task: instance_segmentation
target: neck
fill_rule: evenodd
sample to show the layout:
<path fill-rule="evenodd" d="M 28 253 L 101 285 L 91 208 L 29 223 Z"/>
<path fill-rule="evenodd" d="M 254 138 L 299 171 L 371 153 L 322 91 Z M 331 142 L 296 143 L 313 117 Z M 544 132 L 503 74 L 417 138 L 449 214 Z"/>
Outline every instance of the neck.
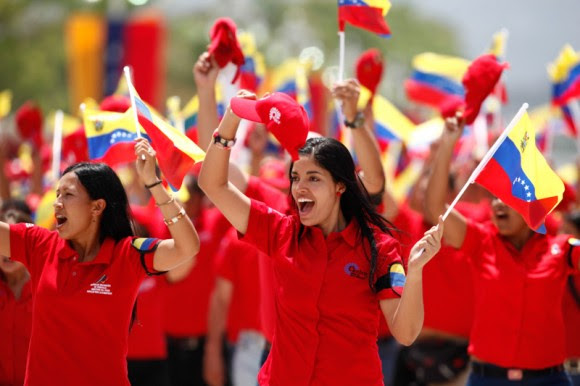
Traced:
<path fill-rule="evenodd" d="M 4 276 L 6 280 L 6 283 L 13 293 L 14 297 L 19 300 L 23 286 L 29 281 L 30 277 L 28 270 L 22 269 L 16 272 L 8 274 L 4 273 Z"/>
<path fill-rule="evenodd" d="M 334 212 L 326 223 L 327 224 L 322 224 L 318 227 L 320 227 L 325 237 L 329 235 L 330 233 L 335 232 L 339 232 L 343 230 L 346 226 L 346 221 L 343 214 L 341 210 L 337 208 L 338 209 L 335 213 Z"/>
<path fill-rule="evenodd" d="M 528 240 L 533 236 L 534 232 L 530 229 L 525 229 L 525 230 L 521 232 L 518 234 L 507 237 L 506 237 L 509 242 L 519 251 L 520 251 Z"/>
<path fill-rule="evenodd" d="M 70 240 L 69 242 L 71 246 L 78 254 L 79 262 L 85 262 L 92 261 L 97 255 L 100 248 L 99 236 L 99 232 L 92 232 L 89 236 L 84 239 Z"/>

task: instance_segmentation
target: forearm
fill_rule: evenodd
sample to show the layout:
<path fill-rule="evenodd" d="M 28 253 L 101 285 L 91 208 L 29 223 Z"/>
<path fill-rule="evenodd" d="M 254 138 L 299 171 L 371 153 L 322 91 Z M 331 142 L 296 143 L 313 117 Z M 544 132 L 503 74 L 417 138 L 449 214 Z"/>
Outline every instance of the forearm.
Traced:
<path fill-rule="evenodd" d="M 402 344 L 407 346 L 413 343 L 416 338 L 419 334 L 422 328 L 424 319 L 424 311 L 422 287 L 422 271 L 417 272 L 413 271 L 408 274 L 400 301 L 389 326 L 394 337 Z"/>
<path fill-rule="evenodd" d="M 425 196 L 425 217 L 427 221 L 433 224 L 437 222 L 438 216 L 444 212 L 446 208 L 446 201 L 448 193 L 448 187 L 449 173 L 453 150 L 455 142 L 452 141 L 442 140 L 434 159 L 433 168 L 428 179 L 427 193 Z"/>
<path fill-rule="evenodd" d="M 155 261 L 155 268 L 161 271 L 170 269 L 184 262 L 185 260 L 194 256 L 199 252 L 200 247 L 200 243 L 198 235 L 190 219 L 182 210 L 182 206 L 167 191 L 161 183 L 149 189 L 165 220 L 170 222 L 167 224 L 172 240 L 173 244 L 171 252 L 164 256 L 162 261 Z"/>
<path fill-rule="evenodd" d="M 227 317 L 231 298 L 231 296 L 224 296 L 223 291 L 219 289 L 220 284 L 216 283 L 216 286 L 211 296 L 210 305 L 208 316 L 208 327 L 206 345 L 211 347 L 214 349 L 221 351 L 223 337 L 225 333 Z M 231 288 L 231 283 L 227 282 L 227 286 Z"/>
<path fill-rule="evenodd" d="M 10 191 L 9 182 L 4 172 L 4 167 L 7 160 L 8 159 L 2 156 L 0 158 L 0 200 L 5 201 L 10 199 L 11 197 Z"/>
<path fill-rule="evenodd" d="M 217 106 L 215 89 L 214 87 L 204 88 L 198 89 L 199 107 L 197 126 L 199 143 L 200 147 L 205 148 L 209 145 L 212 138 L 213 131 L 218 127 L 219 121 L 217 114 Z"/>
<path fill-rule="evenodd" d="M 379 146 L 374 136 L 368 127 L 366 123 L 363 127 L 351 130 L 352 134 L 354 150 L 363 173 L 362 180 L 367 191 L 371 194 L 381 193 L 385 187 L 385 176 L 381 160 Z"/>

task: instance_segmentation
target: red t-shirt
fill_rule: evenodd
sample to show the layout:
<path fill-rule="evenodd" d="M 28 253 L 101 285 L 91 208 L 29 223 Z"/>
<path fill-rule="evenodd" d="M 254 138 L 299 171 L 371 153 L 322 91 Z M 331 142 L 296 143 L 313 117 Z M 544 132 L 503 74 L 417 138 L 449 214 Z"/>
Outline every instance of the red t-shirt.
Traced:
<path fill-rule="evenodd" d="M 159 283 L 163 279 L 156 276 L 144 278 L 140 286 L 137 299 L 137 310 L 136 319 L 129 334 L 129 341 L 127 358 L 131 360 L 154 360 L 165 359 L 167 355 L 163 325 L 162 310 L 162 296 Z"/>
<path fill-rule="evenodd" d="M 464 253 L 443 244 L 437 255 L 423 268 L 423 279 L 424 327 L 457 336 L 468 338 L 473 319 L 473 304 L 474 294 L 470 263 Z M 398 215 L 393 219 L 393 223 L 400 231 L 404 254 L 403 256 L 406 263 L 411 249 L 415 244 L 431 226 L 424 222 L 421 214 L 409 208 L 407 204 L 401 204 Z M 462 202 L 458 203 L 459 210 L 466 215 L 478 218 L 489 218 L 489 204 L 476 205 Z"/>
<path fill-rule="evenodd" d="M 276 315 L 275 304 L 275 298 L 273 289 L 275 285 L 271 259 L 258 259 L 259 269 L 260 291 L 260 308 L 261 324 L 266 340 L 271 343 L 274 336 Z M 250 177 L 246 193 L 248 197 L 262 202 L 281 213 L 289 213 L 291 209 L 288 195 L 272 187 L 268 184 L 255 177 Z"/>
<path fill-rule="evenodd" d="M 216 273 L 215 266 L 217 254 L 224 235 L 231 227 L 228 221 L 216 208 L 202 210 L 200 217 L 196 219 L 195 225 L 200 241 L 200 252 L 195 256 L 196 261 L 188 275 L 183 279 L 177 282 L 169 282 L 164 279 L 163 288 L 164 326 L 166 334 L 173 337 L 194 337 L 205 336 L 207 332 L 207 324 L 210 296 L 214 288 Z"/>
<path fill-rule="evenodd" d="M 63 385 L 128 385 L 126 360 L 128 335 L 131 314 L 139 286 L 146 273 L 141 261 L 141 253 L 132 247 L 132 237 L 127 237 L 116 243 L 111 239 L 106 239 L 101 246 L 97 255 L 93 261 L 79 263 L 77 254 L 59 234 L 31 224 L 10 224 L 11 258 L 25 264 L 30 272 L 34 295 L 32 329 L 26 374 L 26 385 L 44 385 L 53 382 Z M 153 273 L 153 253 L 147 253 L 144 261 L 148 270 Z"/>
<path fill-rule="evenodd" d="M 30 281 L 24 285 L 19 299 L 15 299 L 11 290 L 5 282 L 0 279 L 0 385 L 22 385 L 24 381 L 25 369 L 31 331 L 32 317 L 32 295 Z"/>
<path fill-rule="evenodd" d="M 567 276 L 577 270 L 580 248 L 576 248 L 570 262 L 565 258 L 569 248 L 567 235 L 553 236 L 534 234 L 520 252 L 498 234 L 497 228 L 491 223 L 480 224 L 469 221 L 465 238 L 461 249 L 471 258 L 474 270 L 475 300 L 474 321 L 470 337 L 469 353 L 482 360 L 503 367 L 530 369 L 539 369 L 561 364 L 565 357 L 564 322 L 562 312 L 562 300 Z"/>
<path fill-rule="evenodd" d="M 399 297 L 405 280 L 398 242 L 394 238 L 379 232 L 375 233 L 378 255 L 376 282 L 380 290 L 377 294 L 373 293 L 368 285 L 369 262 L 363 248 L 369 248 L 357 238 L 358 228 L 356 221 L 352 221 L 343 231 L 329 234 L 325 239 L 321 229 L 307 226 L 298 238 L 300 223 L 297 216 L 285 216 L 258 201 L 252 200 L 248 226 L 243 240 L 252 243 L 271 258 L 275 277 L 276 315 L 276 329 L 269 356 L 259 375 L 259 384 L 347 384 L 382 385 L 382 372 L 376 343 L 379 317 L 379 300 Z"/>
<path fill-rule="evenodd" d="M 242 241 L 237 240 L 236 229 L 232 229 L 227 236 L 225 244 L 218 257 L 217 264 L 217 276 L 231 282 L 233 286 L 233 291 L 227 319 L 227 338 L 229 342 L 236 344 L 240 330 L 248 330 L 261 331 L 260 310 L 260 286 L 258 261 L 262 254 L 254 246 Z"/>

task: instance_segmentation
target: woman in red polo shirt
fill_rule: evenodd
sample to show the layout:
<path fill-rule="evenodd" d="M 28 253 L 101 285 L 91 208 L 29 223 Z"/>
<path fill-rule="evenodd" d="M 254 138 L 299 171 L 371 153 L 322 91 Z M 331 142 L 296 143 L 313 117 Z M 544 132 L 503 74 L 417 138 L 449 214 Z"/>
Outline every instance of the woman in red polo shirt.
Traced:
<path fill-rule="evenodd" d="M 467 385 L 570 385 L 569 380 L 563 370 L 565 355 L 564 323 L 562 315 L 562 300 L 568 274 L 578 270 L 580 249 L 569 245 L 569 235 L 552 236 L 539 234 L 530 229 L 519 214 L 495 197 L 491 204 L 491 222 L 481 223 L 467 219 L 454 209 L 445 221 L 444 239 L 447 244 L 464 252 L 471 262 L 475 295 L 474 314 L 468 350 L 472 358 L 472 371 Z M 446 209 L 447 183 L 453 149 L 463 130 L 463 124 L 454 118 L 447 120 L 429 181 L 426 199 L 426 219 L 432 222 Z"/>
<path fill-rule="evenodd" d="M 254 109 L 259 104 L 261 113 L 237 108 L 238 117 L 229 106 L 208 149 L 199 180 L 201 187 L 237 230 L 244 235 L 244 240 L 255 245 L 271 258 L 276 282 L 276 326 L 270 354 L 258 377 L 260 384 L 287 384 L 382 385 L 382 374 L 376 343 L 380 308 L 395 337 L 404 344 L 411 344 L 421 329 L 423 318 L 421 278 L 422 268 L 440 248 L 441 228 L 433 227 L 413 249 L 409 261 L 406 279 L 397 241 L 389 235 L 386 223 L 374 210 L 366 192 L 356 174 L 353 160 L 348 150 L 338 141 L 328 138 L 312 138 L 293 156 L 294 162 L 291 168 L 291 196 L 295 204 L 295 214 L 286 217 L 258 201 L 251 200 L 228 182 L 229 152 L 240 120 L 239 115 L 259 116 L 268 125 L 281 124 L 280 131 L 306 133 L 308 120 L 304 109 L 291 98 L 277 93 L 256 102 L 252 94 L 241 92 L 237 99 L 249 103 L 245 108 Z M 290 116 L 299 117 L 289 125 L 285 119 Z"/>
<path fill-rule="evenodd" d="M 0 256 L 0 343 L 0 386 L 18 386 L 24 383 L 25 368 L 31 330 L 32 310 L 32 295 L 29 272 L 22 263 L 10 260 L 7 256 Z M 26 222 L 32 222 L 31 217 L 24 211 L 16 209 L 9 209 L 0 213 L 0 219 L 11 224 Z M 28 206 L 22 202 L 25 207 L 29 211 Z"/>
<path fill-rule="evenodd" d="M 155 153 L 146 140 L 140 138 L 135 145 L 137 171 L 141 180 L 150 191 L 162 212 L 173 239 L 135 239 L 126 193 L 119 179 L 112 169 L 104 164 L 80 163 L 66 169 L 59 181 L 54 205 L 57 228 L 54 232 L 29 224 L 8 225 L 0 221 L 0 255 L 6 255 L 25 264 L 30 271 L 34 296 L 32 331 L 25 380 L 25 385 L 128 385 L 126 353 L 132 311 L 140 284 L 145 276 L 169 270 L 189 259 L 198 252 L 199 240 L 193 226 L 181 208 L 162 186 L 155 173 Z"/>

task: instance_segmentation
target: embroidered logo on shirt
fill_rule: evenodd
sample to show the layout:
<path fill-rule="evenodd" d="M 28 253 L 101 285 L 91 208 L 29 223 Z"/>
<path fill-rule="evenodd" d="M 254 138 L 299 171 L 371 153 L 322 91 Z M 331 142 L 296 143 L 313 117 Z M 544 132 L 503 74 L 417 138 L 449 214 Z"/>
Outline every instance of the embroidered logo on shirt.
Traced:
<path fill-rule="evenodd" d="M 554 255 L 559 255 L 562 251 L 559 245 L 557 244 L 553 244 L 551 247 L 551 254 Z"/>
<path fill-rule="evenodd" d="M 344 270 L 347 275 L 360 279 L 366 279 L 368 274 L 369 273 L 363 272 L 365 271 L 360 270 L 359 266 L 355 263 L 348 263 L 344 266 Z"/>
<path fill-rule="evenodd" d="M 111 288 L 111 284 L 106 283 L 106 282 L 108 278 L 106 274 L 102 276 L 96 281 L 90 285 L 91 287 L 90 289 L 86 291 L 87 293 L 94 294 L 108 295 L 112 295 Z"/>

